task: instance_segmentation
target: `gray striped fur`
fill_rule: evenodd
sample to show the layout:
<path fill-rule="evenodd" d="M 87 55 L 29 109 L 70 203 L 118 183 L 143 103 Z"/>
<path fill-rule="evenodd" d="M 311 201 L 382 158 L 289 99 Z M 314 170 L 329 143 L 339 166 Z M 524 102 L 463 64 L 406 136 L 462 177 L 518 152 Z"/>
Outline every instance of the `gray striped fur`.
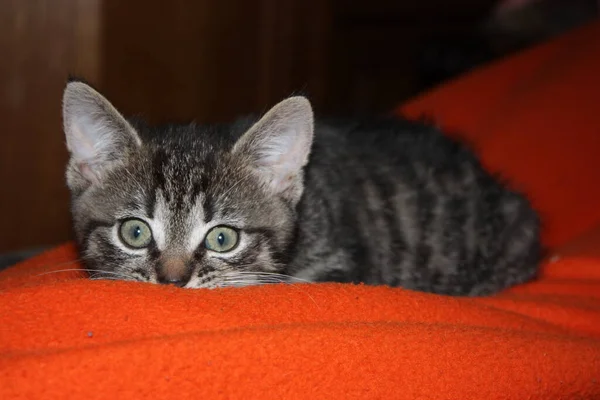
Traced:
<path fill-rule="evenodd" d="M 182 268 L 180 287 L 209 288 L 288 281 L 331 281 L 389 285 L 448 295 L 487 295 L 534 278 L 540 257 L 540 220 L 526 198 L 486 171 L 470 149 L 428 125 L 391 118 L 374 118 L 367 120 L 314 121 L 309 101 L 298 96 L 281 102 L 262 118 L 243 118 L 231 124 L 208 126 L 194 124 L 151 127 L 139 121 L 126 120 L 98 92 L 82 82 L 70 82 L 65 90 L 64 105 L 65 132 L 71 156 L 66 175 L 71 192 L 74 229 L 81 252 L 93 277 L 161 282 L 161 272 L 176 260 Z M 151 222 L 154 239 L 147 248 L 133 251 L 120 244 L 117 232 L 121 220 L 132 217 Z M 210 251 L 202 244 L 208 228 L 222 224 L 237 229 L 241 243 L 227 255 Z"/>

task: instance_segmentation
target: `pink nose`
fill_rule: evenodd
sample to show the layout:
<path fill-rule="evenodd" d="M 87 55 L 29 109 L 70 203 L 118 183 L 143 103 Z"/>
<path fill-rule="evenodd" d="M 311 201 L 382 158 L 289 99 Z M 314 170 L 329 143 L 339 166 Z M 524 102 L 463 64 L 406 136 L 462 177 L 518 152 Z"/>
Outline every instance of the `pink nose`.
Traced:
<path fill-rule="evenodd" d="M 162 257 L 157 272 L 158 282 L 164 284 L 171 284 L 182 287 L 189 282 L 191 275 L 191 268 L 188 267 L 184 259 L 176 257 Z"/>

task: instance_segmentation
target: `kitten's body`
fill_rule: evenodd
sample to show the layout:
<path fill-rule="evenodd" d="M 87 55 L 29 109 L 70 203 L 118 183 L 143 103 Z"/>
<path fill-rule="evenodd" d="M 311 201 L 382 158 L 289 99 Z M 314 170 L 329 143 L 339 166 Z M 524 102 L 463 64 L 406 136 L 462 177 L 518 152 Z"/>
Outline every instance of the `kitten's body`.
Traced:
<path fill-rule="evenodd" d="M 453 295 L 478 295 L 492 293 L 534 277 L 540 255 L 538 218 L 524 197 L 506 188 L 483 169 L 474 155 L 465 146 L 440 134 L 435 128 L 394 119 L 375 119 L 368 121 L 317 122 L 313 131 L 312 114 L 306 100 L 290 99 L 273 108 L 264 118 L 240 120 L 236 124 L 208 127 L 196 125 L 151 129 L 141 123 L 126 122 L 95 92 L 80 86 L 65 96 L 65 125 L 72 158 L 67 175 L 73 195 L 73 211 L 76 235 L 88 266 L 106 276 L 155 282 L 174 281 L 184 287 L 219 287 L 271 282 L 274 272 L 309 281 L 367 282 Z M 152 231 L 152 242 L 140 250 L 124 246 L 118 232 L 123 221 L 131 217 L 147 222 Z M 226 252 L 211 251 L 205 243 L 205 236 L 216 226 L 229 226 L 239 232 L 239 244 Z M 86 129 L 100 133 L 86 136 Z"/>
<path fill-rule="evenodd" d="M 444 136 L 434 128 L 404 121 L 386 119 L 347 124 L 343 126 L 317 128 L 311 159 L 307 167 L 304 196 L 299 205 L 299 228 L 295 255 L 290 264 L 290 273 L 306 279 L 321 281 L 364 282 L 368 284 L 383 284 L 445 294 L 488 294 L 532 278 L 540 255 L 538 217 L 524 197 L 507 189 L 483 169 L 474 154 L 461 144 Z"/>

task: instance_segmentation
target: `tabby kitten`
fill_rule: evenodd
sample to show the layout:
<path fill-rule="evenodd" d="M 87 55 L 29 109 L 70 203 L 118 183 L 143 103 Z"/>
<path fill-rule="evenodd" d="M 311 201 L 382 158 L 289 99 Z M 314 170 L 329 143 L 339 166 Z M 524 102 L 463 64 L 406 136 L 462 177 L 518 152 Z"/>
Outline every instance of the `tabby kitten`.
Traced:
<path fill-rule="evenodd" d="M 389 285 L 448 295 L 486 295 L 533 278 L 540 258 L 539 219 L 526 198 L 511 190 L 487 173 L 470 150 L 431 127 L 397 119 L 375 119 L 367 121 L 314 122 L 310 103 L 305 97 L 291 97 L 277 104 L 260 119 L 245 118 L 228 125 L 170 125 L 158 128 L 124 118 L 100 93 L 81 81 L 68 82 L 63 97 L 64 132 L 71 157 L 65 174 L 72 196 L 72 213 L 77 241 L 87 268 L 96 277 L 170 284 L 188 288 L 213 288 L 277 282 L 331 281 Z"/>

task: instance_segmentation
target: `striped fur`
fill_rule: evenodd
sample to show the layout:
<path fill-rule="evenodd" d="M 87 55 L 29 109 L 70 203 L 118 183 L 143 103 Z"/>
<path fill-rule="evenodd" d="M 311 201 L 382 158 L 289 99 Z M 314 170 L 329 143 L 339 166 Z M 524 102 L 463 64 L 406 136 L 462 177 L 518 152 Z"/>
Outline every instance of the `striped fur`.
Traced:
<path fill-rule="evenodd" d="M 390 285 L 449 295 L 486 295 L 534 278 L 540 256 L 539 220 L 527 199 L 484 170 L 475 155 L 464 145 L 445 136 L 431 126 L 395 119 L 377 118 L 370 120 L 316 121 L 308 163 L 303 167 L 301 157 L 290 161 L 299 167 L 288 180 L 269 179 L 277 185 L 289 185 L 279 191 L 269 189 L 249 158 L 233 150 L 245 132 L 255 128 L 257 119 L 247 118 L 228 125 L 208 126 L 194 124 L 150 127 L 139 121 L 126 121 L 93 89 L 80 86 L 65 97 L 65 121 L 78 121 L 72 114 L 82 96 L 106 118 L 117 128 L 123 148 L 106 147 L 111 154 L 102 153 L 102 168 L 89 159 L 81 159 L 74 126 L 64 123 L 72 157 L 67 170 L 67 180 L 72 193 L 72 212 L 76 236 L 83 256 L 90 269 L 106 271 L 95 276 L 143 281 L 161 282 L 160 271 L 167 257 L 176 257 L 187 266 L 182 287 L 209 288 L 288 281 L 332 281 Z M 119 242 L 117 231 L 121 220 L 134 216 L 150 224 L 154 238 L 148 248 L 133 251 Z M 203 240 L 210 227 L 225 225 L 238 229 L 241 243 L 230 253 L 214 253 L 205 248 Z"/>

